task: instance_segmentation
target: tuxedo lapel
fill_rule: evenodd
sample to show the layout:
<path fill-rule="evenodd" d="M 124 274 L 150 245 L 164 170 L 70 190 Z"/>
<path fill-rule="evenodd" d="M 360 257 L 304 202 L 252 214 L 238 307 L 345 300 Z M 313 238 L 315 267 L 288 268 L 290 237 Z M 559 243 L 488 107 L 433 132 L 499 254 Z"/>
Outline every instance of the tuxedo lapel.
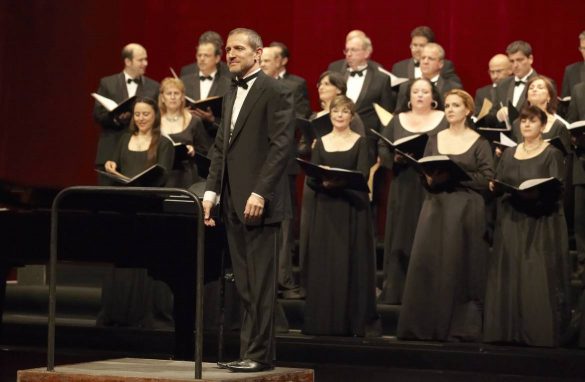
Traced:
<path fill-rule="evenodd" d="M 579 83 L 585 82 L 585 63 L 581 63 L 580 67 L 579 76 L 580 74 L 580 79 Z"/>
<path fill-rule="evenodd" d="M 232 136 L 230 140 L 230 145 L 235 141 L 249 115 L 255 104 L 264 90 L 264 84 L 266 77 L 261 73 L 260 73 L 248 93 L 245 99 L 235 124 L 234 129 Z M 233 101 L 232 103 L 232 110 L 233 108 Z M 230 120 L 231 118 L 231 112 L 230 114 Z"/>
<path fill-rule="evenodd" d="M 233 86 L 226 92 L 223 102 L 222 122 L 224 126 L 224 138 L 223 143 L 224 153 L 226 153 L 230 143 L 230 131 L 232 115 L 235 99 L 236 97 L 237 87 Z"/>
<path fill-rule="evenodd" d="M 120 103 L 129 98 L 127 87 L 125 81 L 125 77 L 123 73 L 120 73 L 117 78 L 116 85 L 116 94 L 120 94 L 123 98 L 119 100 L 116 100 L 116 102 Z"/>
<path fill-rule="evenodd" d="M 407 67 L 407 77 L 413 79 L 415 78 L 415 70 L 414 59 L 410 59 L 408 62 Z"/>
<path fill-rule="evenodd" d="M 194 76 L 194 92 L 193 92 L 195 101 L 196 100 L 200 100 L 201 98 L 200 86 L 200 82 L 199 75 L 196 73 Z"/>
<path fill-rule="evenodd" d="M 359 108 L 361 104 L 364 100 L 366 96 L 375 74 L 374 71 L 376 69 L 372 69 L 372 67 L 368 65 L 366 72 L 364 81 L 359 95 L 356 101 L 356 109 L 360 109 Z"/>

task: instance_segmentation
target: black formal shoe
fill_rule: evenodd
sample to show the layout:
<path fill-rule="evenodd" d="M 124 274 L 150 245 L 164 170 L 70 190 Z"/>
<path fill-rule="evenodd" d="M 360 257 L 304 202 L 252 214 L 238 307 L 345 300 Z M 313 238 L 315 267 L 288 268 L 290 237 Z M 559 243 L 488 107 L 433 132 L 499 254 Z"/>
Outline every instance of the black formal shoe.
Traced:
<path fill-rule="evenodd" d="M 236 364 L 242 361 L 240 360 L 234 360 L 236 361 L 224 362 L 219 362 L 218 360 L 217 364 L 218 368 L 225 369 L 229 369 L 229 366 L 233 364 Z"/>
<path fill-rule="evenodd" d="M 273 369 L 273 365 L 256 361 L 250 359 L 246 359 L 241 361 L 228 364 L 227 368 L 233 372 L 258 372 L 265 371 Z"/>

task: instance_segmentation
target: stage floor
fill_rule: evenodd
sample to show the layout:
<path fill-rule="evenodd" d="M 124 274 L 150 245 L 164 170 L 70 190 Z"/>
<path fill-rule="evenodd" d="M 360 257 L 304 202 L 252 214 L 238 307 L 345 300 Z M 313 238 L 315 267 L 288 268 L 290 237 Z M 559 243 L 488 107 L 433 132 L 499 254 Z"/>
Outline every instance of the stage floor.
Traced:
<path fill-rule="evenodd" d="M 17 382 L 139 382 L 194 382 L 194 362 L 135 358 L 121 358 L 115 359 L 57 366 L 53 372 L 49 372 L 44 368 L 40 368 L 17 371 Z M 313 370 L 278 367 L 273 370 L 259 373 L 235 373 L 219 368 L 213 363 L 203 363 L 202 378 L 196 381 L 231 382 L 311 382 L 315 380 Z"/>

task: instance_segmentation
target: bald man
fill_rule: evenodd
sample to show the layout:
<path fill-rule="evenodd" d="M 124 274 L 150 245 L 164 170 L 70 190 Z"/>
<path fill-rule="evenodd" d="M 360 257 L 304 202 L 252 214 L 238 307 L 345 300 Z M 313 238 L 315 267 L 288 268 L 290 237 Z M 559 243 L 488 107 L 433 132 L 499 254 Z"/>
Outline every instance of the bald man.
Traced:
<path fill-rule="evenodd" d="M 159 89 L 159 83 L 145 76 L 146 69 L 148 65 L 147 50 L 138 43 L 130 43 L 122 49 L 121 56 L 124 66 L 122 72 L 101 79 L 97 93 L 114 101 L 118 104 L 135 95 L 148 97 L 157 100 Z M 94 107 L 93 115 L 94 119 L 101 127 L 101 133 L 99 138 L 95 162 L 96 168 L 102 169 L 105 162 L 113 157 L 114 151 L 122 134 L 126 132 L 131 118 L 131 113 L 127 112 L 117 116 L 112 115 L 101 104 L 96 101 Z M 100 177 L 97 182 L 101 185 L 108 185 L 112 184 L 104 177 Z"/>
<path fill-rule="evenodd" d="M 512 66 L 508 57 L 504 54 L 495 54 L 490 60 L 488 64 L 488 71 L 492 84 L 477 89 L 475 97 L 475 106 L 476 116 L 479 112 L 483 104 L 483 100 L 487 98 L 493 103 L 495 102 L 496 90 L 497 84 L 502 80 L 512 75 Z"/>

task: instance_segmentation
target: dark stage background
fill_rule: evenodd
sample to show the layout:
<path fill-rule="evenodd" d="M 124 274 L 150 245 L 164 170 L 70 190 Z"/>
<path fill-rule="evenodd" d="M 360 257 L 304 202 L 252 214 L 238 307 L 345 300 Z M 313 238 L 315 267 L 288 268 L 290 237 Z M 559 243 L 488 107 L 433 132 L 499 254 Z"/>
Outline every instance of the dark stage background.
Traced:
<path fill-rule="evenodd" d="M 127 42 L 140 42 L 147 48 L 149 56 L 147 75 L 157 80 L 169 75 L 169 66 L 177 69 L 193 60 L 198 36 L 203 30 L 214 29 L 224 36 L 234 27 L 245 26 L 258 30 L 266 44 L 273 40 L 285 41 L 291 51 L 290 71 L 307 78 L 314 108 L 317 95 L 313 85 L 331 60 L 341 58 L 345 35 L 351 29 L 363 29 L 372 39 L 374 47 L 373 59 L 390 69 L 393 62 L 409 57 L 409 32 L 414 26 L 426 24 L 432 27 L 463 80 L 465 88 L 473 94 L 478 87 L 488 83 L 487 62 L 493 54 L 504 51 L 507 44 L 516 39 L 528 40 L 533 46 L 536 70 L 555 79 L 560 86 L 565 65 L 580 60 L 577 35 L 585 28 L 583 21 L 585 6 L 584 0 L 500 0 L 486 1 L 474 0 L 364 1 L 308 0 L 267 2 L 255 0 L 247 2 L 176 0 L 1 0 L 0 5 L 0 111 L 4 119 L 0 126 L 0 179 L 35 185 L 63 186 L 94 183 L 93 160 L 99 130 L 91 118 L 93 100 L 89 94 L 96 90 L 100 77 L 118 72 L 123 68 L 118 52 Z"/>

